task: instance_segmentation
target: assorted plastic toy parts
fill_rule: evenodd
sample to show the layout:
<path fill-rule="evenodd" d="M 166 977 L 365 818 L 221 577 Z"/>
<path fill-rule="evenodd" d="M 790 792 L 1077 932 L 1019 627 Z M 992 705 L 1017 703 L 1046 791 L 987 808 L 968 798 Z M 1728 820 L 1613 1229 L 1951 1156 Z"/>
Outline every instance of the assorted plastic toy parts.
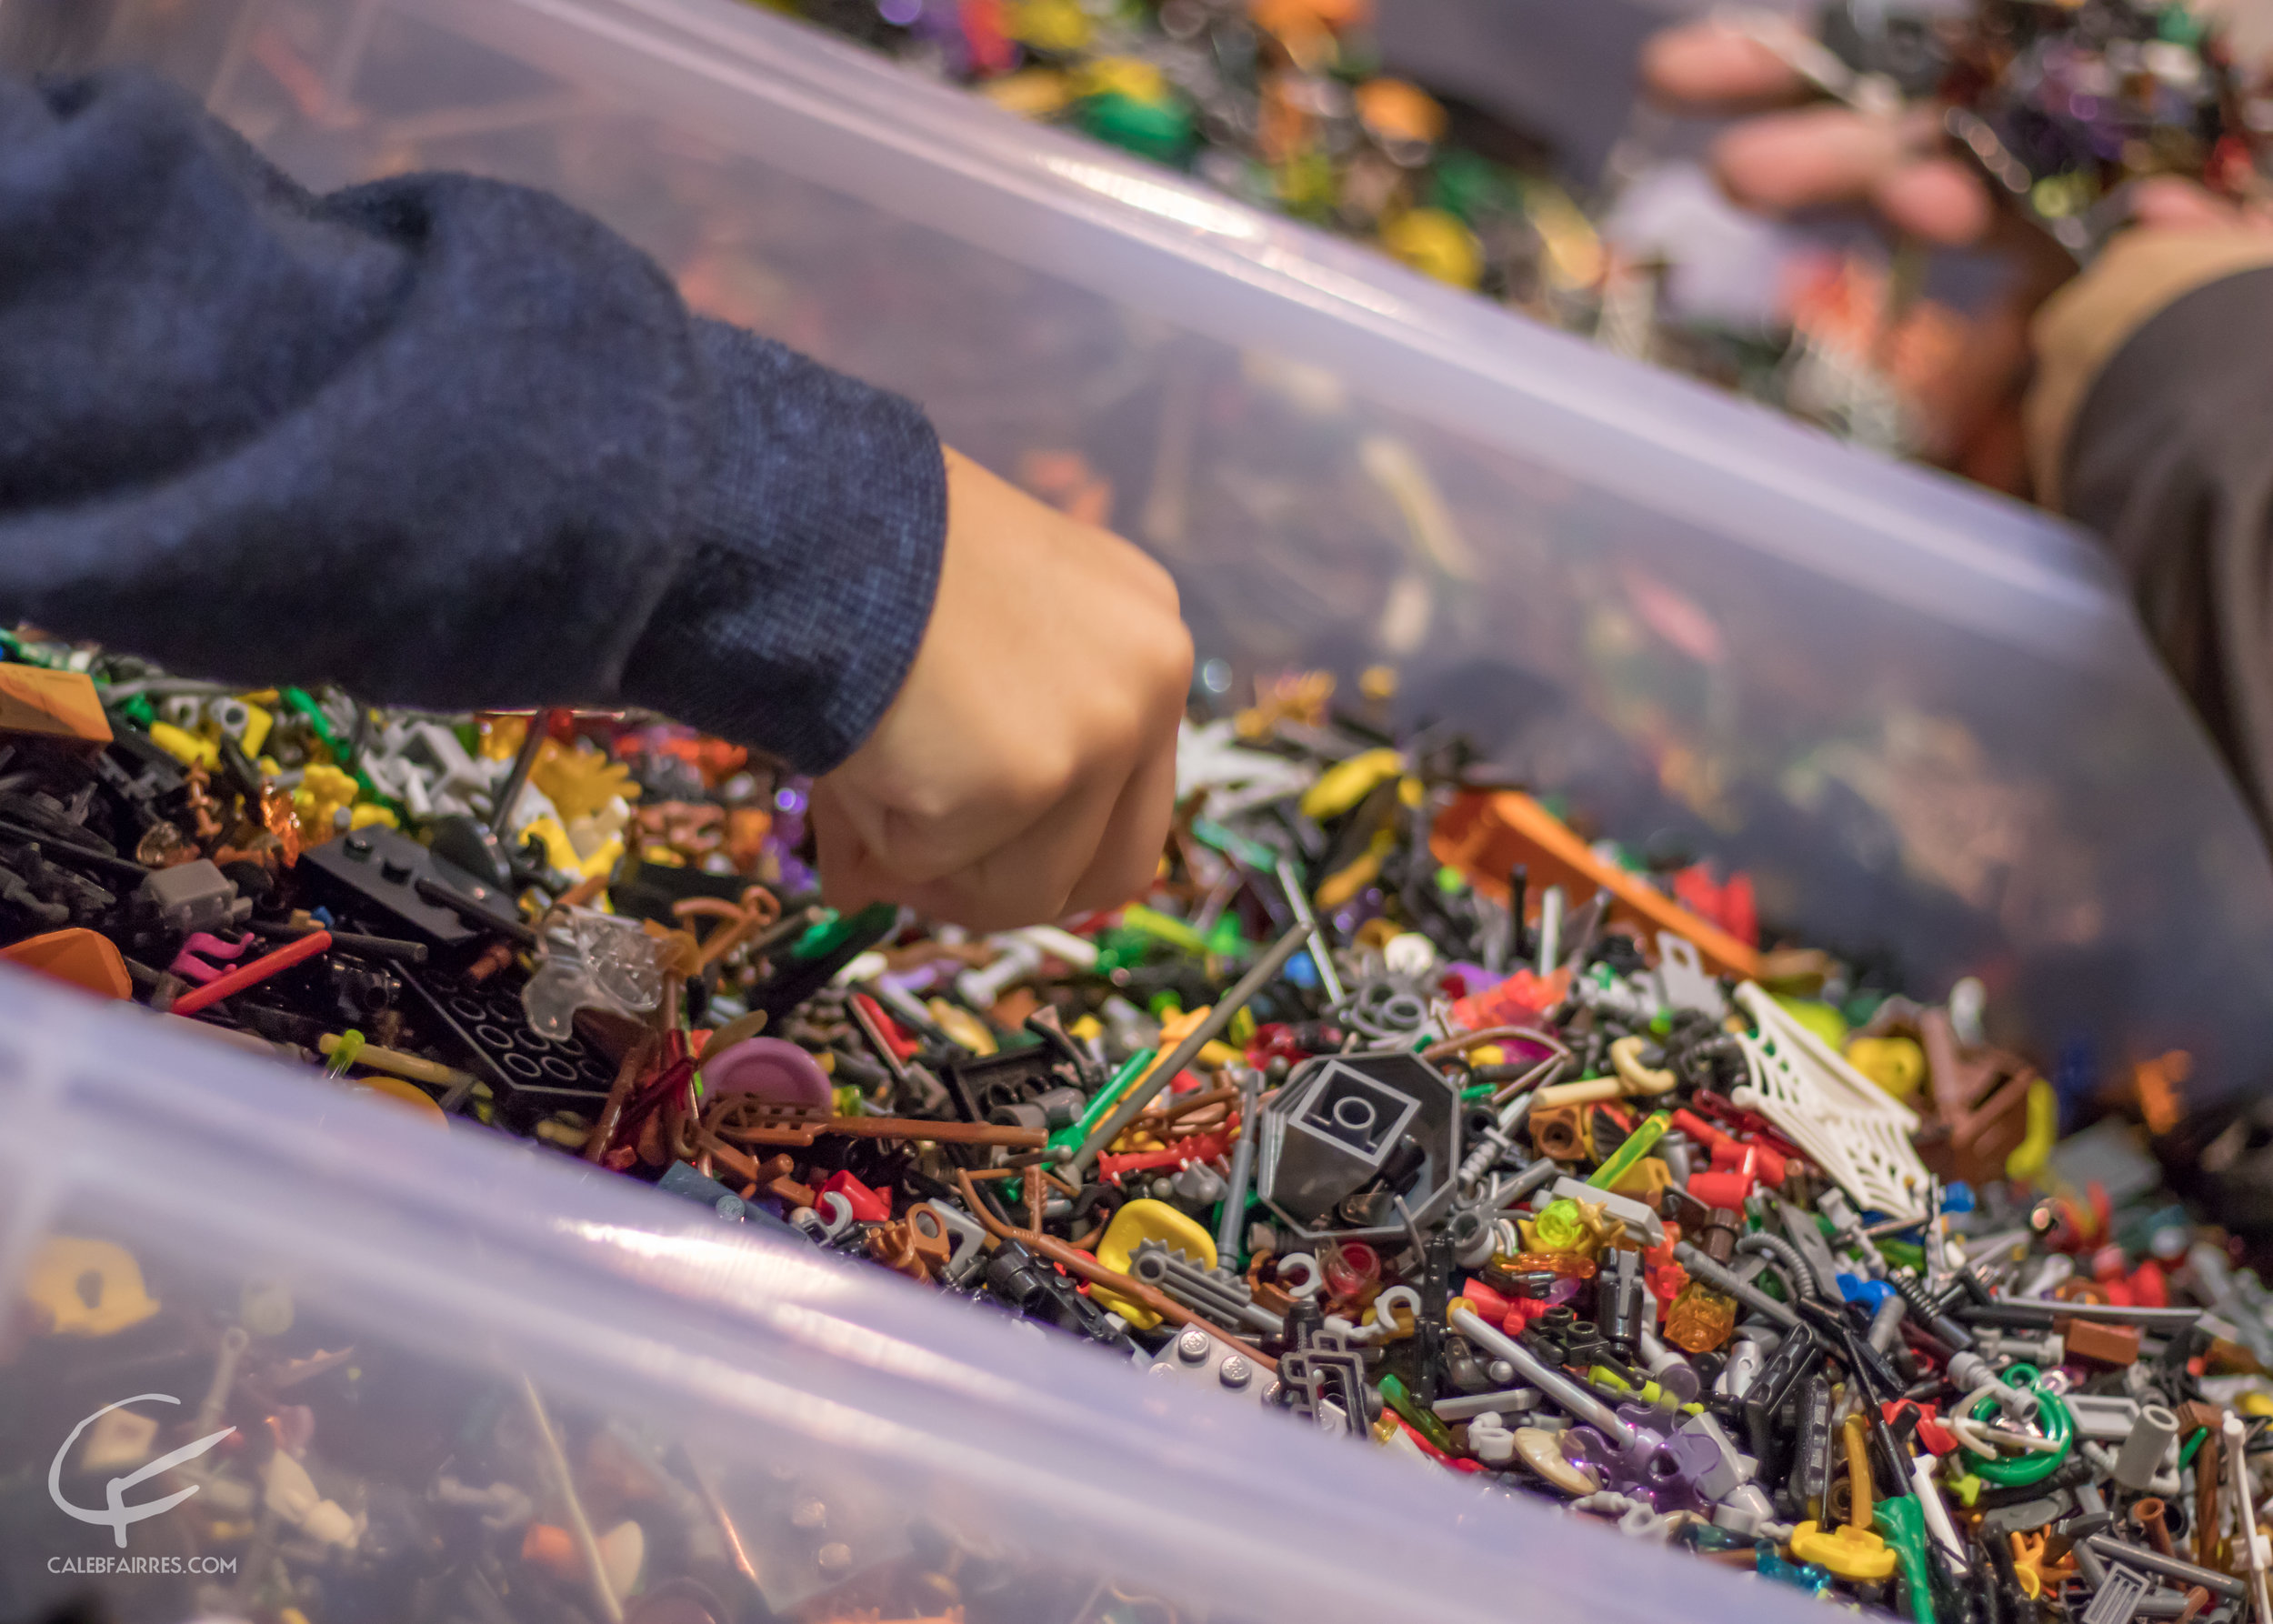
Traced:
<path fill-rule="evenodd" d="M 1366 0 L 784 0 L 785 7 L 1036 120 L 1058 124 L 1198 177 L 1247 203 L 1290 215 L 1364 242 L 1434 278 L 1472 290 L 1617 349 L 1726 384 L 1881 450 L 1915 455 L 1933 443 L 1919 409 L 1935 367 L 1968 341 L 1968 316 L 1927 294 L 1923 256 L 1824 249 L 1784 266 L 1786 287 L 1758 299 L 1776 317 L 1750 332 L 1685 311 L 1678 287 L 1691 247 L 1672 226 L 1644 229 L 1652 177 L 1632 142 L 1617 184 L 1572 192 L 1550 144 L 1457 95 L 1444 101 L 1382 68 Z M 1828 0 L 1810 37 L 1794 26 L 1790 6 L 1721 8 L 1775 50 L 1812 86 L 1880 121 L 1914 107 L 1938 109 L 1951 145 L 2022 215 L 2081 259 L 2128 221 L 2130 182 L 2175 174 L 2237 200 L 2260 193 L 2272 105 L 2261 64 L 2238 62 L 2221 35 L 2220 6 L 2172 0 Z"/>
<path fill-rule="evenodd" d="M 2232 1242 L 2169 1203 L 2120 1115 L 2061 1150 L 2034 1144 L 2041 1078 L 1984 1038 L 1977 984 L 1928 1007 L 1819 951 L 1764 945 L 1742 877 L 1651 866 L 1573 829 L 1440 733 L 1396 738 L 1317 678 L 1273 684 L 1256 708 L 1196 725 L 1180 758 L 1179 816 L 1151 892 L 1112 913 L 979 939 L 880 908 L 841 918 L 813 890 L 801 786 L 713 741 L 633 716 L 387 717 L 339 695 L 223 694 L 125 658 L 22 638 L 20 663 L 93 696 L 111 738 L 29 717 L 8 734 L 0 821 L 25 831 L 0 957 L 96 996 L 146 1004 L 179 1030 L 301 1064 L 308 1080 L 649 1182 L 730 1225 L 760 1225 L 1099 1349 L 1207 1402 L 1227 1398 L 1790 1585 L 1926 1620 L 2242 1617 L 2264 1589 L 2257 1429 L 2272 1407 L 2273 1315 Z M 696 1457 L 634 1451 L 608 1424 L 555 1417 L 533 1389 L 473 1395 L 456 1435 L 389 1424 L 387 1405 L 427 1378 L 339 1348 L 260 1281 L 150 1275 L 134 1233 L 88 1219 L 29 1257 L 0 1390 L 43 1391 L 60 1366 L 122 1374 L 178 1342 L 214 1362 L 188 1422 L 137 1400 L 55 1459 L 65 1498 L 225 1428 L 268 1441 L 167 1468 L 202 1492 L 172 1537 L 238 1566 L 235 1589 L 167 1590 L 175 1612 L 320 1623 L 368 1617 L 414 1575 L 434 1618 L 1026 1619 L 1035 1593 L 848 1493 L 715 1491 Z M 0 1467 L 30 1483 L 55 1446 L 34 1427 Z M 2157 1116 L 2183 1065 L 2164 1056 L 2135 1108 Z M 1096 1598 L 1059 1609 L 1080 1624 L 1123 1617 Z"/>
<path fill-rule="evenodd" d="M 2267 63 L 2238 59 L 2225 7 L 2175 0 L 1979 0 L 1969 9 L 1836 0 L 1825 10 L 1821 33 L 1831 52 L 1892 106 L 1908 100 L 1939 105 L 1953 143 L 2010 204 L 2079 259 L 2087 257 L 2128 219 L 2128 186 L 2155 176 L 2180 177 L 2237 202 L 2261 195 L 2268 122 Z"/>

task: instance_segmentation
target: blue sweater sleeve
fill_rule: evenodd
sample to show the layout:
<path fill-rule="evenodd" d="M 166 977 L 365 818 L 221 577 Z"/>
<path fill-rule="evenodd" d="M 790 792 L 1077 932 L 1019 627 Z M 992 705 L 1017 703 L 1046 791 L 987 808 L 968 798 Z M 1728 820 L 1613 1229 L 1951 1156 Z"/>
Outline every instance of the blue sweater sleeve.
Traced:
<path fill-rule="evenodd" d="M 256 684 L 335 679 L 369 700 L 449 709 L 555 704 L 647 707 L 818 772 L 840 761 L 872 728 L 903 680 L 930 612 L 946 521 L 946 476 L 936 437 L 917 408 L 754 336 L 692 316 L 657 266 L 590 218 L 541 193 L 456 175 L 406 175 L 319 197 L 298 188 L 169 85 L 136 74 L 34 84 L 0 80 L 0 615 L 151 656 L 180 672 Z"/>

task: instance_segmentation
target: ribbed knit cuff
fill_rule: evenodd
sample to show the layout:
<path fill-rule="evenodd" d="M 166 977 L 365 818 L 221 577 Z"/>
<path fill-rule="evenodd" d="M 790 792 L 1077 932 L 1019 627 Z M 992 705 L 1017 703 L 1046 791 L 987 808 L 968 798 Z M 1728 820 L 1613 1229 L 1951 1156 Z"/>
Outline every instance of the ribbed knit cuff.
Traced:
<path fill-rule="evenodd" d="M 938 438 L 922 412 L 909 401 L 832 372 L 774 343 L 718 323 L 696 323 L 696 344 L 710 375 L 705 433 L 713 447 L 700 487 L 683 494 L 681 559 L 623 674 L 625 697 L 704 730 L 769 751 L 807 772 L 827 771 L 860 745 L 896 695 L 922 640 L 936 588 L 946 517 L 946 472 Z"/>

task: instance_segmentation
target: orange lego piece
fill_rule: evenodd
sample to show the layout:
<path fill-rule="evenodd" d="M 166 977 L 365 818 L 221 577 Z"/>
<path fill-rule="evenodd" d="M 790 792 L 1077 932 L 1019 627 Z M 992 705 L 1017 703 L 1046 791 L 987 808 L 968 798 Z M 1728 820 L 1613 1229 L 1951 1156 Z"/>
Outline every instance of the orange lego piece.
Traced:
<path fill-rule="evenodd" d="M 106 746 L 114 737 L 92 679 L 83 673 L 11 663 L 0 665 L 0 733 L 24 733 Z"/>
<path fill-rule="evenodd" d="M 104 997 L 125 1000 L 132 997 L 132 984 L 120 951 L 109 938 L 89 928 L 71 927 L 34 937 L 0 949 L 0 958 Z"/>
<path fill-rule="evenodd" d="M 1602 887 L 1612 893 L 1612 919 L 1642 927 L 1649 936 L 1664 930 L 1688 939 L 1712 971 L 1756 981 L 1761 973 L 1758 951 L 1685 908 L 1638 877 L 1597 857 L 1583 839 L 1531 797 L 1514 790 L 1460 796 L 1437 819 L 1430 847 L 1439 861 L 1459 868 L 1478 890 L 1505 902 L 1508 895 L 1508 877 L 1517 864 L 1527 865 L 1534 889 L 1559 884 L 1577 907 Z"/>

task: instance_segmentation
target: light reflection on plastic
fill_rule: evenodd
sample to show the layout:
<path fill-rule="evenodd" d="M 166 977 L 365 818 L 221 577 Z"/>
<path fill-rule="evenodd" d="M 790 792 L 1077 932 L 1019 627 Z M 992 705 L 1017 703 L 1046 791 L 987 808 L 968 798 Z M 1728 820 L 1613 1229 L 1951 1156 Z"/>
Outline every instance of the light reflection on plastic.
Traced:
<path fill-rule="evenodd" d="M 1197 196 L 1181 187 L 1057 155 L 1049 155 L 1042 160 L 1046 167 L 1064 179 L 1149 214 L 1217 235 L 1258 243 L 1267 235 L 1262 222 L 1245 209 Z"/>
<path fill-rule="evenodd" d="M 715 1406 L 768 1421 L 810 1442 L 861 1452 L 885 1467 L 905 1494 L 909 1466 L 957 1471 L 967 1479 L 980 1460 L 962 1437 L 952 1439 L 765 1378 L 718 1360 L 673 1353 L 671 1377 L 690 1399 L 690 1408 Z M 1010 1486 L 996 1482 L 997 1491 Z"/>
<path fill-rule="evenodd" d="M 806 1302 L 841 1299 L 855 1289 L 845 1271 L 791 1250 L 751 1246 L 740 1238 L 661 1234 L 626 1226 L 563 1218 L 553 1227 L 569 1238 L 652 1267 L 635 1270 L 637 1277 L 716 1298 L 730 1297 L 736 1304 L 765 1303 L 793 1296 Z"/>
<path fill-rule="evenodd" d="M 920 1345 L 851 1323 L 818 1307 L 858 1295 L 868 1288 L 845 1268 L 795 1254 L 746 1244 L 736 1238 L 664 1235 L 617 1225 L 562 1218 L 554 1228 L 574 1239 L 637 1261 L 634 1278 L 752 1313 L 788 1338 L 846 1362 L 991 1402 L 1026 1402 L 1028 1389 L 1011 1380 Z"/>
<path fill-rule="evenodd" d="M 768 1318 L 808 1345 L 864 1368 L 957 1390 L 976 1399 L 1030 1405 L 1032 1394 L 1026 1386 L 946 1357 L 925 1346 L 886 1335 L 798 1305 L 778 1309 Z"/>

